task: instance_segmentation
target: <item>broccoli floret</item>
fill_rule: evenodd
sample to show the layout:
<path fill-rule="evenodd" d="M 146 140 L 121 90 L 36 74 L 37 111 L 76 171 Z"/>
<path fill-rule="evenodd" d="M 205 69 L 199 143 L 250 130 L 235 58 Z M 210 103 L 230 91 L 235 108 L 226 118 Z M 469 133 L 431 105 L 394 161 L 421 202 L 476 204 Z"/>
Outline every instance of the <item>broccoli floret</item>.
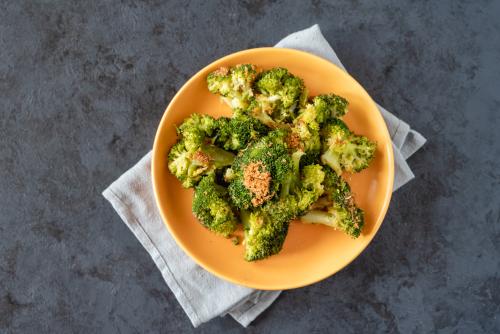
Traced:
<path fill-rule="evenodd" d="M 222 67 L 211 73 L 207 76 L 207 82 L 209 91 L 215 94 L 221 95 L 224 101 L 233 109 L 246 109 L 250 103 L 253 95 L 252 85 L 257 75 L 257 72 L 254 65 L 246 64 L 238 65 L 230 68 Z"/>
<path fill-rule="evenodd" d="M 328 167 L 324 167 L 325 177 L 324 183 L 325 193 L 312 207 L 313 208 L 300 218 L 301 222 L 323 224 L 344 232 L 353 238 L 357 238 L 361 234 L 364 223 L 364 212 L 356 206 L 350 187 L 338 174 Z"/>
<path fill-rule="evenodd" d="M 316 119 L 319 124 L 325 123 L 327 121 L 333 118 L 339 118 L 345 115 L 347 112 L 348 101 L 344 98 L 340 96 L 333 94 L 327 94 L 323 95 L 319 95 L 314 98 L 312 102 L 314 108 L 316 113 Z"/>
<path fill-rule="evenodd" d="M 294 121 L 292 127 L 292 135 L 296 136 L 299 142 L 299 148 L 303 150 L 305 154 L 301 162 L 303 166 L 317 162 L 321 153 L 320 127 L 318 123 L 315 119 L 315 114 L 313 108 L 309 105 Z"/>
<path fill-rule="evenodd" d="M 355 173 L 367 168 L 374 157 L 376 147 L 376 143 L 363 136 L 357 135 L 351 132 L 348 128 L 345 123 L 338 119 L 334 119 L 326 123 L 322 129 L 323 147 L 323 153 L 321 156 L 321 161 L 336 171 L 339 175 L 344 171 Z"/>
<path fill-rule="evenodd" d="M 199 147 L 204 143 L 206 139 L 212 136 L 217 128 L 217 122 L 212 116 L 194 113 L 183 121 L 181 125 L 177 129 L 179 136 L 184 139 L 185 144 L 186 148 L 190 150 L 195 149 Z"/>
<path fill-rule="evenodd" d="M 254 118 L 246 115 L 238 115 L 237 117 L 231 118 L 222 117 L 217 120 L 217 134 L 215 137 L 215 144 L 220 146 L 227 150 L 238 151 L 244 149 L 250 141 L 256 140 L 266 134 L 269 130 L 269 128 Z"/>
<path fill-rule="evenodd" d="M 291 167 L 292 167 L 281 185 L 280 196 L 282 199 L 295 194 L 300 191 L 301 182 L 300 177 L 300 162 L 301 158 L 304 154 L 304 152 L 299 150 L 294 152 L 291 156 L 291 163 L 292 161 Z"/>
<path fill-rule="evenodd" d="M 293 199 L 291 196 L 289 199 L 276 202 L 272 201 L 267 203 L 262 207 L 256 209 L 251 212 L 243 211 L 241 217 L 244 226 L 245 234 L 245 260 L 250 261 L 260 260 L 278 253 L 282 248 L 287 234 L 290 221 L 294 218 L 294 211 L 289 209 L 294 207 Z"/>
<path fill-rule="evenodd" d="M 230 204 L 227 189 L 217 184 L 213 172 L 210 175 L 204 176 L 198 185 L 195 190 L 192 208 L 194 214 L 203 225 L 210 230 L 225 237 L 229 237 L 233 231 L 237 228 L 238 221 L 234 212 Z"/>
<path fill-rule="evenodd" d="M 234 155 L 229 152 L 210 144 L 205 144 L 193 149 L 189 150 L 184 139 L 182 139 L 171 148 L 168 158 L 169 160 L 168 167 L 170 172 L 180 180 L 183 187 L 188 188 L 192 187 L 198 183 L 202 176 L 227 166 L 231 165 L 234 159 Z"/>
<path fill-rule="evenodd" d="M 296 117 L 296 110 L 300 103 L 304 101 L 304 85 L 301 79 L 288 72 L 288 70 L 283 68 L 274 68 L 263 72 L 256 78 L 254 85 L 257 93 L 255 99 L 261 111 L 271 116 L 273 120 L 279 123 L 285 123 L 290 122 Z"/>
<path fill-rule="evenodd" d="M 310 206 L 318 200 L 323 193 L 324 189 L 323 182 L 325 177 L 325 173 L 322 166 L 317 164 L 313 165 L 309 165 L 304 167 L 302 171 L 301 185 L 301 189 L 300 193 L 298 197 L 298 204 L 297 206 L 298 210 L 297 215 L 300 215 L 310 208 Z"/>
<path fill-rule="evenodd" d="M 332 119 L 342 117 L 347 111 L 348 101 L 342 97 L 334 94 L 327 94 L 323 95 L 319 95 L 314 98 L 311 103 L 304 103 L 299 110 L 299 114 L 296 120 L 301 119 L 306 122 L 309 123 L 313 121 L 319 126 Z"/>
<path fill-rule="evenodd" d="M 187 188 L 192 187 L 199 179 L 204 170 L 202 165 L 198 165 L 197 161 L 193 161 L 192 157 L 192 153 L 186 149 L 184 141 L 182 140 L 173 145 L 169 152 L 168 161 L 169 159 L 168 167 L 171 173 L 178 178 L 181 182 L 183 187 Z"/>
<path fill-rule="evenodd" d="M 227 166 L 230 166 L 233 162 L 236 156 L 230 152 L 229 152 L 214 145 L 203 145 L 198 151 L 208 156 L 209 160 L 210 166 L 213 166 L 213 170 L 217 170 Z M 196 157 L 196 151 L 195 154 Z"/>
<path fill-rule="evenodd" d="M 294 216 L 301 215 L 323 194 L 324 188 L 322 184 L 325 176 L 320 165 L 309 165 L 304 167 L 301 174 L 300 169 L 300 160 L 304 153 L 300 151 L 297 151 L 292 154 L 292 168 L 282 184 L 280 192 L 280 201 L 290 197 L 294 197 L 295 207 L 289 210 L 294 213 Z"/>
<path fill-rule="evenodd" d="M 231 166 L 229 192 L 233 202 L 238 208 L 243 209 L 259 206 L 274 197 L 291 167 L 290 164 L 290 158 L 285 140 L 288 131 L 282 130 L 274 130 L 248 147 L 238 155 Z"/>
<path fill-rule="evenodd" d="M 177 129 L 180 139 L 170 150 L 168 158 L 169 160 L 168 167 L 172 174 L 177 177 L 185 188 L 192 187 L 198 183 L 202 176 L 232 164 L 234 158 L 233 154 L 212 144 L 213 139 L 211 138 L 216 132 L 218 125 L 217 121 L 212 117 L 207 115 L 193 114 L 184 121 Z"/>
<path fill-rule="evenodd" d="M 242 111 L 237 111 L 236 114 L 237 115 L 241 113 L 247 114 L 252 117 L 256 119 L 265 125 L 271 128 L 275 129 L 281 127 L 281 124 L 273 119 L 269 114 L 267 110 L 263 108 L 263 106 L 256 99 L 252 99 L 249 105 L 246 110 Z"/>
<path fill-rule="evenodd" d="M 250 212 L 246 211 L 242 211 L 242 219 L 245 229 L 245 260 L 250 261 L 259 260 L 278 253 L 282 248 L 287 234 L 290 221 L 294 219 L 313 204 L 323 192 L 323 183 L 324 174 L 320 165 L 311 165 L 304 168 L 302 177 L 295 180 L 287 179 L 288 187 L 281 194 L 279 198 L 267 202 L 262 206 Z M 294 158 L 300 158 L 298 155 Z"/>

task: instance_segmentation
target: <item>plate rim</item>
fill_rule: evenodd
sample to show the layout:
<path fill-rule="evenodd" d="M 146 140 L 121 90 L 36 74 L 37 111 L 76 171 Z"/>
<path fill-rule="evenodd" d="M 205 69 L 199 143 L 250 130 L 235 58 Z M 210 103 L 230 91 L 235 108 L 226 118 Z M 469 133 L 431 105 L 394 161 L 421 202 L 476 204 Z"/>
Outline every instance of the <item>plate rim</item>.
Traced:
<path fill-rule="evenodd" d="M 156 130 L 152 151 L 151 170 L 151 179 L 156 204 L 163 222 L 171 235 L 179 247 L 196 263 L 209 272 L 222 279 L 238 285 L 261 290 L 281 290 L 298 288 L 310 285 L 316 283 L 334 275 L 345 268 L 357 258 L 371 243 L 377 234 L 385 219 L 393 193 L 394 177 L 395 168 L 394 163 L 394 155 L 390 133 L 379 109 L 370 95 L 362 85 L 353 77 L 349 73 L 327 59 L 305 51 L 287 48 L 265 47 L 259 47 L 238 51 L 219 58 L 211 62 L 199 70 L 186 81 L 169 102 L 163 114 Z M 198 257 L 192 254 L 186 245 L 180 240 L 175 231 L 170 225 L 158 196 L 158 191 L 156 182 L 158 170 L 155 168 L 159 153 L 158 150 L 160 129 L 164 128 L 167 116 L 175 102 L 190 85 L 194 81 L 199 79 L 203 72 L 217 63 L 222 63 L 242 54 L 256 52 L 276 52 L 295 53 L 315 58 L 316 61 L 322 62 L 334 67 L 344 73 L 349 77 L 365 92 L 368 97 L 368 103 L 372 105 L 372 109 L 376 110 L 376 117 L 384 123 L 383 131 L 390 144 L 387 151 L 388 165 L 388 189 L 384 195 L 383 205 L 371 234 L 365 246 L 355 253 L 353 257 L 340 266 L 331 271 L 312 280 L 302 282 L 294 284 L 275 284 L 271 285 L 253 284 L 248 284 L 248 282 L 242 282 L 227 275 L 223 272 L 213 269 Z"/>

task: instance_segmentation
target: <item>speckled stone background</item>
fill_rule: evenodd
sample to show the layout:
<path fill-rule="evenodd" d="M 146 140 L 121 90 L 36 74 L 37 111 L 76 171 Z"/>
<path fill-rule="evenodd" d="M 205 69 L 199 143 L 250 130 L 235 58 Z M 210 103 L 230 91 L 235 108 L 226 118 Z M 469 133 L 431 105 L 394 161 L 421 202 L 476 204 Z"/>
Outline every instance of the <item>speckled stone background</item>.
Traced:
<path fill-rule="evenodd" d="M 318 23 L 346 66 L 377 101 L 414 126 L 430 140 L 410 161 L 417 178 L 395 194 L 385 222 L 369 248 L 345 270 L 316 285 L 283 293 L 276 303 L 246 330 L 252 333 L 373 333 L 377 332 L 424 333 L 500 333 L 500 318 L 500 6 L 500 1 L 243 1 L 189 1 L 15 1 L 0 1 L 0 333 L 213 333 L 246 331 L 228 316 L 193 329 L 146 252 L 99 193 L 151 148 L 154 132 L 166 105 L 181 85 L 200 68 L 223 55 L 246 48 L 272 45 L 289 33 Z"/>

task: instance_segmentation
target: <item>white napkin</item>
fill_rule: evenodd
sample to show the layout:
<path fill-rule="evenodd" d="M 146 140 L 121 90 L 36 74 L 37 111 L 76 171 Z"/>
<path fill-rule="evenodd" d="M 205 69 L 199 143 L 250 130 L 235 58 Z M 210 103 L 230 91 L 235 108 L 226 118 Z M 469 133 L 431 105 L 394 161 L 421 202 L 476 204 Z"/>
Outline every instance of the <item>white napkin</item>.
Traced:
<path fill-rule="evenodd" d="M 236 285 L 215 277 L 194 263 L 176 244 L 164 224 L 157 209 L 152 188 L 150 171 L 151 167 L 151 153 L 149 153 L 133 167 L 124 173 L 103 192 L 103 196 L 109 201 L 120 216 L 148 252 L 161 272 L 162 276 L 195 327 L 216 317 L 229 314 L 245 328 L 279 296 L 280 291 L 260 291 Z M 393 142 L 396 172 L 394 190 L 411 180 L 414 176 L 405 159 L 419 149 L 425 142 L 425 138 L 410 128 L 410 126 L 379 106 L 389 129 Z M 314 26 L 290 35 L 281 41 L 275 46 L 304 50 L 327 59 L 344 69 L 333 50 L 323 36 L 318 26 Z"/>

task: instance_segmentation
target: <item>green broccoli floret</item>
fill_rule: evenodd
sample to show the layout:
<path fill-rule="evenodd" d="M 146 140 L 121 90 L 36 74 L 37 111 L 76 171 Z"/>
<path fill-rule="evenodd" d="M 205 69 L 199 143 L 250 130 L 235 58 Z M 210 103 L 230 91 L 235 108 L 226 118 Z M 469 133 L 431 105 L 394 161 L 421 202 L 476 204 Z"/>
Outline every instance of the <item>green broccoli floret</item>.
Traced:
<path fill-rule="evenodd" d="M 289 209 L 294 212 L 294 216 L 300 215 L 306 211 L 323 193 L 324 188 L 322 184 L 325 176 L 321 165 L 311 165 L 305 166 L 302 170 L 302 174 L 300 171 L 300 163 L 301 157 L 305 154 L 301 151 L 297 151 L 292 154 L 292 167 L 285 180 L 283 181 L 280 192 L 280 200 L 288 199 L 290 197 L 294 197 L 295 207 Z"/>
<path fill-rule="evenodd" d="M 331 119 L 335 118 L 339 118 L 345 115 L 347 112 L 348 101 L 344 98 L 340 96 L 333 94 L 325 94 L 323 95 L 319 95 L 314 98 L 312 102 L 316 115 L 316 119 L 319 124 L 322 124 Z"/>
<path fill-rule="evenodd" d="M 235 156 L 231 153 L 213 145 L 208 144 L 204 144 L 196 148 L 190 150 L 186 147 L 185 140 L 182 139 L 172 146 L 168 157 L 169 161 L 168 166 L 170 172 L 180 180 L 183 187 L 188 188 L 195 186 L 200 180 L 202 176 L 231 165 Z"/>
<path fill-rule="evenodd" d="M 229 235 L 237 228 L 238 220 L 230 204 L 227 189 L 217 184 L 213 172 L 210 175 L 204 176 L 198 185 L 195 190 L 192 208 L 194 214 L 199 221 L 207 228 L 212 231 L 225 237 L 231 236 Z"/>
<path fill-rule="evenodd" d="M 321 153 L 321 149 L 320 128 L 319 124 L 316 120 L 314 111 L 312 107 L 308 107 L 301 112 L 297 118 L 293 121 L 292 130 L 292 135 L 296 136 L 299 142 L 298 148 L 304 151 L 305 155 L 302 159 L 301 164 L 303 166 L 317 162 Z"/>
<path fill-rule="evenodd" d="M 193 186 L 200 178 L 205 169 L 203 165 L 198 163 L 197 161 L 193 161 L 192 157 L 192 153 L 186 149 L 184 141 L 181 140 L 172 146 L 169 153 L 168 158 L 169 161 L 168 166 L 170 172 L 180 180 L 183 187 L 188 188 Z"/>
<path fill-rule="evenodd" d="M 322 166 L 317 164 L 313 165 L 309 165 L 304 167 L 302 171 L 301 186 L 301 190 L 298 197 L 298 204 L 297 206 L 298 210 L 297 215 L 300 215 L 307 211 L 320 197 L 324 191 L 324 187 L 323 182 L 325 177 L 325 173 Z"/>
<path fill-rule="evenodd" d="M 222 67 L 211 73 L 207 76 L 207 82 L 209 91 L 215 94 L 221 95 L 223 100 L 233 109 L 237 110 L 242 109 L 246 109 L 249 105 L 253 95 L 252 85 L 257 75 L 257 72 L 254 65 L 246 64 L 238 65 L 230 68 Z"/>
<path fill-rule="evenodd" d="M 328 94 L 326 95 L 319 95 L 314 98 L 311 103 L 304 104 L 299 110 L 299 114 L 293 123 L 295 123 L 301 120 L 307 124 L 314 123 L 314 127 L 319 129 L 320 126 L 331 119 L 343 117 L 347 111 L 348 100 L 334 94 Z"/>
<path fill-rule="evenodd" d="M 281 185 L 280 194 L 280 198 L 284 199 L 285 198 L 293 195 L 300 191 L 301 186 L 300 171 L 300 161 L 305 152 L 299 150 L 292 153 L 291 158 L 291 167 L 288 173 L 283 181 Z"/>
<path fill-rule="evenodd" d="M 279 123 L 285 123 L 290 122 L 296 117 L 296 110 L 299 105 L 304 99 L 304 85 L 301 79 L 288 72 L 288 70 L 283 68 L 274 68 L 263 72 L 256 78 L 254 85 L 257 93 L 255 97 L 257 104 L 261 111 L 269 115 L 275 121 Z"/>
<path fill-rule="evenodd" d="M 333 119 L 324 125 L 322 131 L 323 145 L 323 153 L 321 156 L 321 161 L 336 171 L 339 175 L 344 171 L 355 173 L 367 168 L 374 157 L 376 147 L 376 143 L 363 136 L 356 135 L 349 130 L 345 123 L 338 119 Z"/>
<path fill-rule="evenodd" d="M 262 207 L 256 209 L 251 212 L 246 211 L 242 211 L 241 215 L 241 219 L 243 223 L 245 233 L 245 260 L 250 261 L 260 260 L 275 254 L 279 253 L 283 246 L 288 230 L 290 222 L 294 217 L 293 211 L 289 209 L 294 207 L 293 199 L 291 196 L 289 199 L 277 202 L 268 202 Z"/>
<path fill-rule="evenodd" d="M 285 141 L 287 130 L 274 130 L 248 147 L 237 156 L 231 167 L 230 176 L 225 179 L 230 180 L 229 191 L 233 202 L 239 209 L 246 209 L 259 206 L 274 197 L 287 174 L 290 168 L 290 158 Z"/>
<path fill-rule="evenodd" d="M 245 209 L 251 207 L 256 207 L 271 199 L 276 193 L 281 183 L 286 176 L 290 167 L 290 157 L 284 139 L 287 133 L 287 130 L 275 130 L 248 147 L 238 155 L 231 167 L 231 169 L 226 172 L 225 179 L 230 182 L 229 191 L 234 204 L 239 208 Z"/>
<path fill-rule="evenodd" d="M 324 174 L 320 165 L 311 165 L 305 167 L 302 174 L 302 178 L 298 177 L 296 179 L 288 178 L 285 182 L 279 198 L 267 202 L 262 206 L 250 211 L 242 211 L 242 219 L 245 229 L 245 260 L 250 261 L 259 260 L 278 253 L 282 249 L 287 233 L 290 221 L 294 219 L 310 207 L 319 197 L 323 192 L 323 183 Z M 297 170 L 299 155 L 296 154 L 294 164 L 294 169 Z M 289 174 L 295 176 L 295 172 Z"/>
<path fill-rule="evenodd" d="M 169 153 L 168 158 L 169 162 L 168 167 L 171 173 L 181 181 L 182 186 L 186 188 L 192 187 L 196 183 L 198 182 L 206 168 L 203 164 L 197 161 L 192 159 L 193 153 L 186 149 L 185 142 L 182 140 L 173 145 Z"/>
<path fill-rule="evenodd" d="M 235 115 L 243 114 L 247 114 L 251 117 L 256 119 L 265 125 L 273 129 L 280 128 L 281 124 L 272 118 L 267 111 L 263 107 L 256 99 L 252 99 L 249 105 L 246 110 L 240 111 L 235 111 Z"/>
<path fill-rule="evenodd" d="M 212 136 L 217 128 L 217 120 L 210 116 L 194 113 L 183 121 L 181 125 L 177 128 L 177 132 L 180 137 L 184 140 L 186 148 L 190 150 L 195 149 L 199 147 L 204 143 L 206 139 Z"/>
<path fill-rule="evenodd" d="M 192 187 L 198 183 L 202 176 L 227 166 L 231 165 L 235 155 L 212 144 L 212 137 L 216 132 L 218 125 L 217 121 L 212 117 L 207 115 L 193 114 L 187 118 L 183 122 L 177 129 L 180 139 L 170 150 L 168 158 L 169 160 L 168 167 L 172 174 L 177 177 L 185 188 Z"/>
<path fill-rule="evenodd" d="M 324 174 L 320 165 L 314 164 L 303 167 L 301 172 L 301 161 L 305 154 L 302 150 L 297 150 L 291 154 L 292 167 L 282 183 L 280 194 L 280 198 L 284 198 L 290 196 L 296 196 L 299 202 L 301 202 L 299 198 L 300 197 L 309 192 L 317 192 L 316 197 L 310 204 L 315 201 L 316 201 L 323 191 L 322 183 L 324 178 Z"/>
<path fill-rule="evenodd" d="M 238 151 L 244 149 L 251 142 L 265 135 L 269 130 L 269 128 L 254 118 L 246 115 L 238 115 L 237 117 L 231 118 L 222 117 L 217 120 L 217 133 L 215 137 L 215 144 L 220 146 L 227 150 Z"/>
<path fill-rule="evenodd" d="M 325 190 L 325 194 L 313 205 L 311 210 L 301 217 L 300 220 L 305 223 L 314 223 L 323 224 L 344 232 L 353 238 L 357 238 L 361 234 L 364 223 L 364 212 L 356 206 L 351 190 L 347 182 L 346 182 L 330 168 L 325 166 L 324 168 L 325 176 L 324 186 Z"/>

